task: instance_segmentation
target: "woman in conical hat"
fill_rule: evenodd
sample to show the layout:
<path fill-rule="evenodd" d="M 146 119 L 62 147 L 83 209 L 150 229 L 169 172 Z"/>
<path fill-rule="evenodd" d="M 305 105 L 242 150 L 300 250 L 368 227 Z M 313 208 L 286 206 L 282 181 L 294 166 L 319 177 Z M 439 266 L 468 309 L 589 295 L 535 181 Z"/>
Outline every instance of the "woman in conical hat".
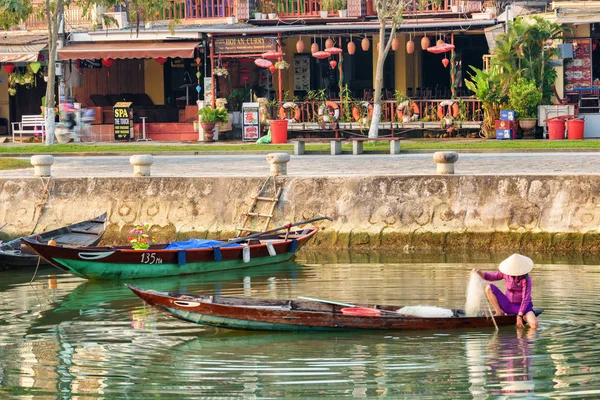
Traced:
<path fill-rule="evenodd" d="M 534 263 L 530 258 L 519 254 L 514 254 L 499 264 L 499 271 L 495 272 L 483 272 L 478 269 L 472 270 L 477 273 L 484 279 L 488 281 L 496 281 L 504 279 L 506 282 L 506 295 L 493 284 L 488 284 L 485 289 L 486 294 L 495 311 L 495 315 L 517 315 L 517 327 L 523 327 L 525 322 L 529 324 L 532 328 L 538 328 L 538 323 L 533 308 L 531 294 L 532 280 L 528 273 L 532 270 Z"/>

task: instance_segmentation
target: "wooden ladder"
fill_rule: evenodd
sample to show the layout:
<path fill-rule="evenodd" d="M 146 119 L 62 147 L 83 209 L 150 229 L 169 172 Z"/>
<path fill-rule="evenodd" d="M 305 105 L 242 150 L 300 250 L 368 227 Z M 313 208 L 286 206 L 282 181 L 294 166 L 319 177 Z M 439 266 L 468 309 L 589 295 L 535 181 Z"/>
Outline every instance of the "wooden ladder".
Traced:
<path fill-rule="evenodd" d="M 278 187 L 275 176 L 271 176 L 258 188 L 257 194 L 253 197 L 248 211 L 244 214 L 241 226 L 236 228 L 238 230 L 237 235 L 239 237 L 254 233 L 263 232 L 267 230 L 274 215 L 275 208 L 278 202 L 282 192 L 282 187 Z M 262 221 L 264 221 L 264 226 L 260 227 Z"/>

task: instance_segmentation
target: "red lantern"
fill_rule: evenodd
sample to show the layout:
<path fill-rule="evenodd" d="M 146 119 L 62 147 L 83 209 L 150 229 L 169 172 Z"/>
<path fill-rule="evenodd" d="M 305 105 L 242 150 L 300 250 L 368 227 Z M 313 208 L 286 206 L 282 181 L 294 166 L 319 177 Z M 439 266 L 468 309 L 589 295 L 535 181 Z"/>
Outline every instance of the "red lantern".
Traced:
<path fill-rule="evenodd" d="M 272 64 L 269 68 L 269 70 L 272 74 L 273 73 L 276 71 L 276 67 L 273 65 Z"/>
<path fill-rule="evenodd" d="M 5 69 L 9 75 L 14 71 L 15 67 L 16 66 L 12 63 L 7 63 L 3 65 Z"/>
<path fill-rule="evenodd" d="M 313 57 L 320 59 L 325 59 L 331 56 L 331 53 L 330 53 L 326 51 L 318 51 L 313 54 Z"/>
<path fill-rule="evenodd" d="M 328 52 L 333 55 L 338 54 L 340 54 L 344 51 L 340 48 L 334 47 L 329 47 L 325 49 L 325 52 Z"/>
<path fill-rule="evenodd" d="M 265 59 L 259 58 L 254 61 L 255 65 L 256 65 L 263 68 L 268 68 L 272 66 L 274 64 L 270 61 Z"/>
<path fill-rule="evenodd" d="M 446 68 L 449 64 L 449 59 L 448 59 L 445 57 L 442 61 L 443 66 Z"/>
<path fill-rule="evenodd" d="M 335 68 L 337 65 L 337 61 L 333 60 L 329 62 L 329 63 L 331 67 L 331 69 L 335 69 Z"/>
<path fill-rule="evenodd" d="M 162 57 L 158 57 L 157 59 L 156 57 L 156 61 L 160 64 L 162 65 L 165 64 L 168 60 L 168 58 Z M 103 66 L 104 64 L 104 59 L 103 61 Z"/>
<path fill-rule="evenodd" d="M 445 43 L 437 45 L 428 48 L 427 51 L 432 53 L 437 54 L 445 53 L 454 49 L 455 47 L 454 45 L 446 43 Z"/>
<path fill-rule="evenodd" d="M 242 81 L 245 85 L 248 82 L 249 78 L 248 76 L 244 75 L 241 78 Z"/>
<path fill-rule="evenodd" d="M 114 59 L 110 58 L 103 58 L 102 61 L 102 65 L 105 67 L 110 68 L 114 63 Z"/>

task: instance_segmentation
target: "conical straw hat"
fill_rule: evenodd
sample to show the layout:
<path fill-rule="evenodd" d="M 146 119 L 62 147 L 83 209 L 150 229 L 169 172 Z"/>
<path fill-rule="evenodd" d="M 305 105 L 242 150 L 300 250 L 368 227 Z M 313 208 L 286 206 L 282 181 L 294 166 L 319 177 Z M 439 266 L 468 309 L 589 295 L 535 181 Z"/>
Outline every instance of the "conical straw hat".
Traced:
<path fill-rule="evenodd" d="M 528 257 L 518 254 L 514 254 L 509 257 L 500 263 L 499 270 L 503 273 L 507 275 L 514 276 L 521 276 L 526 274 L 530 272 L 534 265 L 533 261 Z"/>

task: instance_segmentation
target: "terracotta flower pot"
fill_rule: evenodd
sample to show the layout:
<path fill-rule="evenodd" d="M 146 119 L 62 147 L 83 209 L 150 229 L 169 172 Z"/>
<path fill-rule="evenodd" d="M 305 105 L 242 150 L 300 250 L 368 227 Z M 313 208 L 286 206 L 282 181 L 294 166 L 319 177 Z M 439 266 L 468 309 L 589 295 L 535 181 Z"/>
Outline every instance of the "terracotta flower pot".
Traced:
<path fill-rule="evenodd" d="M 215 123 L 213 122 L 201 122 L 200 124 L 203 130 L 204 134 L 204 140 L 207 141 L 213 141 L 214 139 L 214 133 Z"/>

